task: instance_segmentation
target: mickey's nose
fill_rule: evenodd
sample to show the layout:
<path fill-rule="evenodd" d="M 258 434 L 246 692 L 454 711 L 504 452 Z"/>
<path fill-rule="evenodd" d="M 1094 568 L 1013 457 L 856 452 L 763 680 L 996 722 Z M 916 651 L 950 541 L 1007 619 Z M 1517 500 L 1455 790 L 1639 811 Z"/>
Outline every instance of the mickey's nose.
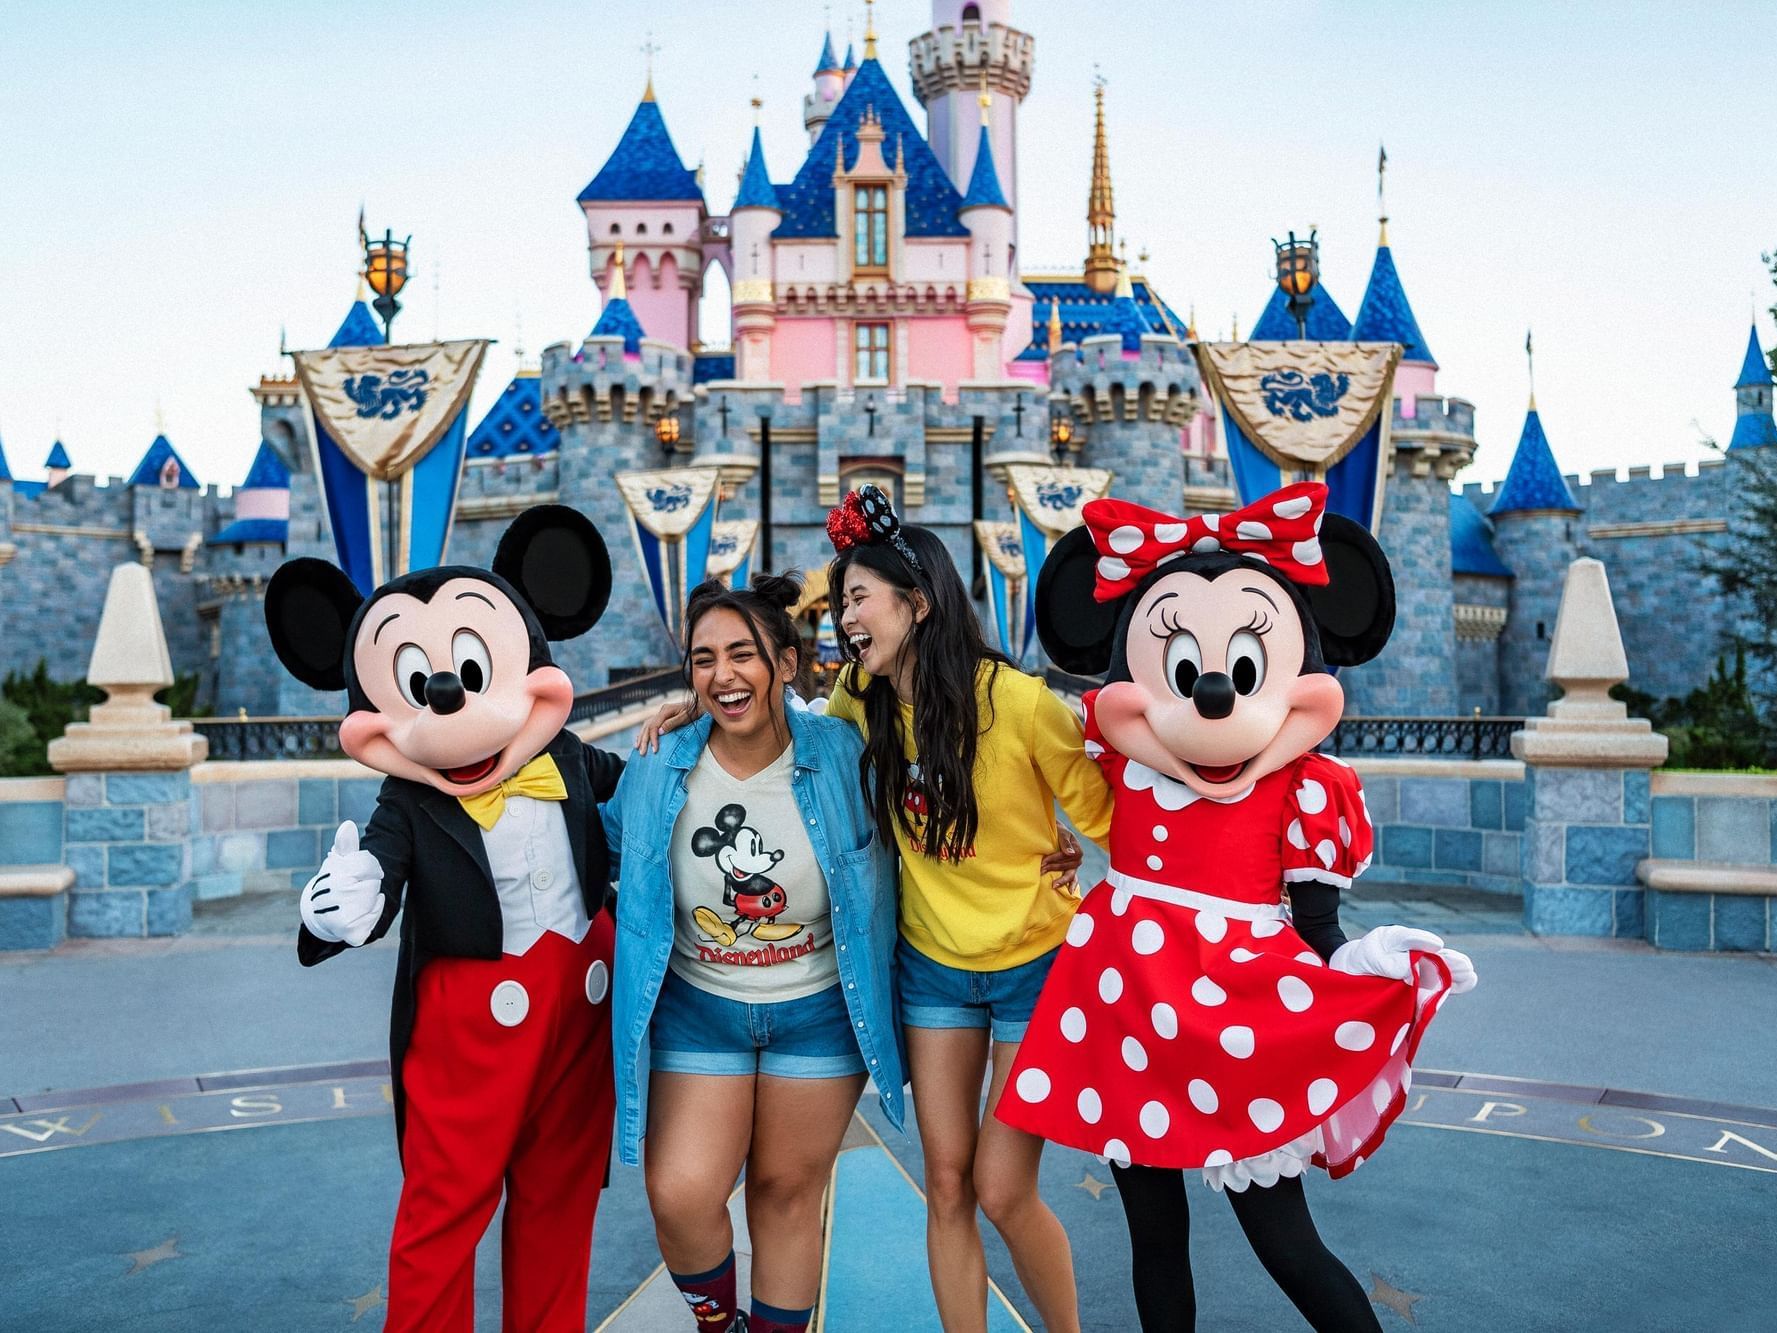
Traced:
<path fill-rule="evenodd" d="M 433 712 L 442 715 L 454 714 L 463 707 L 465 700 L 465 690 L 459 677 L 454 672 L 444 671 L 431 674 L 425 681 L 423 692 L 428 706 Z"/>
<path fill-rule="evenodd" d="M 1231 714 L 1237 696 L 1234 684 L 1226 673 L 1212 672 L 1201 675 L 1192 687 L 1191 696 L 1196 709 L 1203 718 L 1212 720 L 1225 718 Z"/>

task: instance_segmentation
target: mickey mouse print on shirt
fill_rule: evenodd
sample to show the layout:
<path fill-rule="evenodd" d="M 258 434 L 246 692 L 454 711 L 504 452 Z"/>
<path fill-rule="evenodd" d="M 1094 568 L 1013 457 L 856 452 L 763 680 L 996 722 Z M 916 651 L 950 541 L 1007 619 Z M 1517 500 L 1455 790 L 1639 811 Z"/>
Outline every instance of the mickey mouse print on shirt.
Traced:
<path fill-rule="evenodd" d="M 671 966 L 683 979 L 706 990 L 744 1002 L 801 997 L 822 990 L 836 979 L 828 890 L 793 794 L 794 755 L 788 748 L 777 761 L 747 779 L 736 779 L 707 750 L 687 778 L 684 813 L 676 822 L 670 854 L 675 897 L 675 926 Z"/>

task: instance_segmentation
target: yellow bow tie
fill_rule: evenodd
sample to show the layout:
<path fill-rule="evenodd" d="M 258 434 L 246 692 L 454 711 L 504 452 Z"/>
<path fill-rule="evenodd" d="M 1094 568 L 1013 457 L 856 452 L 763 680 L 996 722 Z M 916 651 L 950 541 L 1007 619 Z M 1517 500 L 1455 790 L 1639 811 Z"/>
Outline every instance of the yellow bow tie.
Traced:
<path fill-rule="evenodd" d="M 552 756 L 545 753 L 530 761 L 511 778 L 482 793 L 457 799 L 464 809 L 484 831 L 491 831 L 502 815 L 509 796 L 521 796 L 542 800 L 561 801 L 566 799 L 568 791 Z"/>

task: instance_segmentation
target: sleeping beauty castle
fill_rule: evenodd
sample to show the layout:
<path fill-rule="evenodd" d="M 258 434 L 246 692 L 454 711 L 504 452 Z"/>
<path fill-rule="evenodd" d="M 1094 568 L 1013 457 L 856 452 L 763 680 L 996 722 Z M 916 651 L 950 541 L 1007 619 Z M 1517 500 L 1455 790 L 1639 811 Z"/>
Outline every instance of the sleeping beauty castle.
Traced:
<path fill-rule="evenodd" d="M 933 0 L 931 26 L 898 50 L 914 105 L 891 82 L 886 43 L 869 24 L 859 53 L 810 34 L 819 59 L 799 99 L 807 149 L 799 162 L 768 162 L 755 127 L 735 190 L 715 196 L 679 155 L 651 77 L 620 138 L 578 193 L 600 305 L 586 337 L 549 346 L 472 423 L 440 411 L 418 462 L 354 447 L 352 414 L 384 421 L 418 407 L 430 363 L 386 370 L 385 331 L 360 300 L 324 349 L 252 388 L 262 415 L 258 452 L 231 495 L 201 485 L 163 434 L 129 477 L 99 484 L 56 442 L 43 481 L 14 480 L 0 456 L 0 669 L 83 673 L 110 567 L 135 559 L 151 568 L 176 670 L 199 677 L 200 699 L 225 714 L 326 714 L 340 705 L 289 682 L 271 654 L 261 617 L 264 581 L 287 556 L 323 555 L 367 583 L 425 555 L 482 564 L 511 518 L 534 503 L 559 502 L 584 510 L 607 536 L 619 574 L 611 610 L 593 635 L 562 647 L 562 662 L 583 689 L 676 660 L 677 605 L 699 578 L 795 568 L 810 574 L 803 612 L 812 637 L 827 624 L 825 513 L 845 491 L 871 481 L 948 543 L 995 637 L 1030 667 L 1042 664 L 1030 631 L 1032 574 L 1087 501 L 1108 491 L 1174 512 L 1227 511 L 1289 479 L 1324 477 L 1339 508 L 1376 528 L 1398 578 L 1398 629 L 1383 656 L 1345 676 L 1351 712 L 1370 715 L 1527 714 L 1547 701 L 1542 673 L 1566 567 L 1583 554 L 1607 563 L 1635 684 L 1659 695 L 1700 685 L 1723 642 L 1725 611 L 1670 571 L 1694 563 L 1698 536 L 1725 530 L 1734 452 L 1777 445 L 1770 370 L 1754 333 L 1734 387 L 1740 414 L 1727 461 L 1691 472 L 1562 475 L 1556 423 L 1546 430 L 1532 396 L 1508 477 L 1497 488 L 1453 487 L 1475 452 L 1475 407 L 1445 392 L 1383 224 L 1369 278 L 1349 319 L 1331 292 L 1356 276 L 1331 274 L 1294 307 L 1281 280 L 1243 342 L 1206 342 L 1126 259 L 1118 241 L 1105 87 L 1082 110 L 1077 174 L 1020 162 L 1019 110 L 1037 85 L 1037 38 L 1015 26 L 1011 0 Z M 1077 267 L 1035 269 L 1020 251 L 1021 208 L 1077 209 L 1086 223 Z M 699 304 L 718 267 L 732 293 L 731 343 L 720 351 L 697 343 Z M 323 410 L 322 370 L 350 372 L 339 418 Z M 442 343 L 455 369 L 472 381 L 480 352 Z"/>

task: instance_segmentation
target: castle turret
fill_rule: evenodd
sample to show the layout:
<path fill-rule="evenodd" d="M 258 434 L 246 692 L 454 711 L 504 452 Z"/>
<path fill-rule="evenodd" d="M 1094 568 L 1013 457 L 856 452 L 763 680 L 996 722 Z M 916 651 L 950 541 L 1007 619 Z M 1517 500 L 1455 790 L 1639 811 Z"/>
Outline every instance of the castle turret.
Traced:
<path fill-rule="evenodd" d="M 758 382 L 771 380 L 771 344 L 776 325 L 776 313 L 771 235 L 783 218 L 782 207 L 766 166 L 759 128 L 755 123 L 749 155 L 730 214 L 730 241 L 734 270 L 732 305 L 737 380 Z M 753 99 L 756 117 L 759 100 Z"/>
<path fill-rule="evenodd" d="M 1730 449 L 1756 447 L 1777 444 L 1777 420 L 1773 419 L 1772 376 L 1770 363 L 1760 346 L 1755 322 L 1749 332 L 1749 340 L 1743 364 L 1735 385 L 1737 414 L 1735 426 L 1729 445 Z"/>
<path fill-rule="evenodd" d="M 854 65 L 849 70 L 841 65 L 834 55 L 830 31 L 824 34 L 823 44 L 813 76 L 813 89 L 804 98 L 803 118 L 811 145 L 816 141 L 849 82 Z"/>
<path fill-rule="evenodd" d="M 127 484 L 133 487 L 154 487 L 167 490 L 186 489 L 194 490 L 201 489 L 201 485 L 163 433 L 155 437 L 129 478 Z"/>
<path fill-rule="evenodd" d="M 1488 511 L 1494 527 L 1494 549 L 1514 576 L 1507 619 L 1499 638 L 1500 709 L 1505 716 L 1527 716 L 1543 712 L 1552 692 L 1543 676 L 1568 567 L 1579 553 L 1576 521 L 1583 512 L 1554 459 L 1532 394 L 1521 436 L 1505 480 Z"/>
<path fill-rule="evenodd" d="M 990 122 L 991 98 L 984 90 L 979 96 L 981 126 L 972 172 L 958 216 L 970 233 L 966 315 L 973 348 L 973 377 L 982 380 L 1002 378 L 1008 354 L 1004 345 L 1011 307 L 1013 212 L 1001 187 L 992 146 Z"/>
<path fill-rule="evenodd" d="M 385 345 L 385 335 L 371 311 L 360 295 L 354 302 L 335 334 L 328 344 L 329 348 L 375 346 Z"/>
<path fill-rule="evenodd" d="M 628 358 L 639 357 L 642 339 L 647 335 L 628 299 L 623 245 L 620 241 L 615 247 L 602 310 L 588 338 L 620 340 L 623 355 Z"/>
<path fill-rule="evenodd" d="M 690 347 L 695 335 L 703 269 L 702 233 L 707 214 L 697 173 L 686 168 L 677 153 L 654 95 L 651 80 L 615 150 L 577 199 L 587 219 L 592 275 L 602 294 L 609 296 L 618 246 L 628 247 L 627 297 L 641 322 L 654 336 L 680 347 Z"/>
<path fill-rule="evenodd" d="M 941 165 L 959 188 L 972 178 L 983 141 L 991 144 L 998 175 L 1011 216 L 1012 242 L 1016 244 L 1016 212 L 1018 203 L 1017 120 L 1020 105 L 1029 92 L 1034 64 L 1034 38 L 1011 27 L 1011 0 L 964 3 L 959 0 L 933 0 L 931 30 L 913 39 L 909 47 L 910 69 L 915 96 L 927 110 L 927 138 Z M 994 94 L 986 139 L 977 133 L 976 98 L 982 92 Z"/>
<path fill-rule="evenodd" d="M 848 89 L 858 70 L 858 64 L 855 58 L 852 45 L 848 40 L 842 71 L 844 83 L 844 87 Z"/>
<path fill-rule="evenodd" d="M 1436 362 L 1417 322 L 1399 276 L 1388 239 L 1387 218 L 1383 217 L 1372 271 L 1350 337 L 1355 341 L 1397 342 L 1405 349 L 1395 375 L 1394 393 L 1399 402 L 1399 415 L 1408 418 L 1414 417 L 1418 397 L 1435 395 Z"/>
<path fill-rule="evenodd" d="M 71 460 L 62 442 L 58 439 L 54 442 L 45 462 L 47 477 L 47 487 L 53 488 L 61 484 L 72 471 Z"/>

